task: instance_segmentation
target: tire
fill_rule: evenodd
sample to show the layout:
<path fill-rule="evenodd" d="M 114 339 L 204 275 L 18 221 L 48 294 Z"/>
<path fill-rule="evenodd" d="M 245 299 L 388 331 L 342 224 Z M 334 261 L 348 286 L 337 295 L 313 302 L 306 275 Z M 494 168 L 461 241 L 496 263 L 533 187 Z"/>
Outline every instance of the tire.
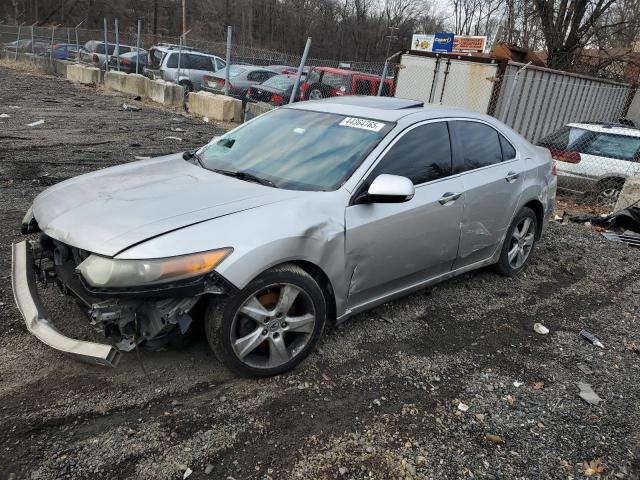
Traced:
<path fill-rule="evenodd" d="M 205 331 L 207 339 L 217 358 L 236 374 L 249 377 L 268 377 L 291 370 L 306 358 L 313 350 L 321 337 L 326 318 L 326 307 L 324 295 L 317 282 L 301 268 L 291 264 L 285 264 L 266 271 L 233 296 L 223 299 L 211 298 L 205 314 Z M 294 298 L 290 303 L 287 298 Z"/>
<path fill-rule="evenodd" d="M 624 185 L 624 179 L 611 178 L 599 181 L 596 185 L 591 195 L 594 204 L 598 207 L 606 208 L 612 210 L 614 209 L 620 194 Z"/>
<path fill-rule="evenodd" d="M 327 86 L 320 83 L 310 85 L 307 91 L 307 100 L 316 100 L 329 97 L 330 95 L 329 88 L 328 90 Z"/>
<path fill-rule="evenodd" d="M 494 269 L 500 274 L 506 276 L 513 276 L 520 272 L 527 264 L 533 252 L 537 238 L 538 226 L 538 221 L 534 211 L 525 206 L 514 218 L 508 230 L 504 240 L 498 262 L 494 265 Z M 526 230 L 523 236 L 522 231 L 526 224 Z M 514 258 L 513 254 L 514 249 L 516 253 Z"/>
<path fill-rule="evenodd" d="M 190 81 L 186 80 L 183 80 L 179 82 L 180 87 L 181 86 L 184 87 L 185 91 L 185 95 L 193 91 L 193 85 Z"/>

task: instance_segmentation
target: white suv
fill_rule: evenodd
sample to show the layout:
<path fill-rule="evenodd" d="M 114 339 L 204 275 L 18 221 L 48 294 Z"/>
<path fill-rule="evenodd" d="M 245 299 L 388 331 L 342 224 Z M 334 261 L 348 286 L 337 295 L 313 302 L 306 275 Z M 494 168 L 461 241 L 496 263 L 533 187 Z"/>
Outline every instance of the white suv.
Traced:
<path fill-rule="evenodd" d="M 558 187 L 571 191 L 591 194 L 599 206 L 613 209 L 627 177 L 640 174 L 640 129 L 628 125 L 608 123 L 571 123 L 542 139 L 538 144 L 549 149 L 557 163 Z"/>

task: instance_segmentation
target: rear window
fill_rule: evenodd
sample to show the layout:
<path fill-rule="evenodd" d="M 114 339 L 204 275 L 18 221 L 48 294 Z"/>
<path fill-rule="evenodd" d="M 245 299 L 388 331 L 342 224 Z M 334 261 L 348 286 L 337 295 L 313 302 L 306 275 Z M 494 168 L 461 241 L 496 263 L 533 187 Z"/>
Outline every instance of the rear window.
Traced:
<path fill-rule="evenodd" d="M 229 76 L 233 77 L 238 76 L 242 74 L 246 71 L 247 71 L 247 68 L 242 67 L 235 65 L 231 65 L 229 68 Z"/>
<path fill-rule="evenodd" d="M 290 86 L 293 84 L 293 80 L 289 77 L 285 75 L 277 75 L 272 77 L 265 81 L 262 85 L 282 90 L 286 90 Z"/>
<path fill-rule="evenodd" d="M 637 160 L 640 152 L 640 137 L 635 137 L 604 132 L 596 132 L 576 127 L 566 126 L 541 140 L 539 144 L 546 147 L 566 151 L 574 151 L 585 154 L 630 161 Z"/>
<path fill-rule="evenodd" d="M 155 49 L 151 49 L 149 53 L 150 59 L 150 68 L 153 69 L 160 69 L 161 64 L 164 54 L 162 51 Z"/>

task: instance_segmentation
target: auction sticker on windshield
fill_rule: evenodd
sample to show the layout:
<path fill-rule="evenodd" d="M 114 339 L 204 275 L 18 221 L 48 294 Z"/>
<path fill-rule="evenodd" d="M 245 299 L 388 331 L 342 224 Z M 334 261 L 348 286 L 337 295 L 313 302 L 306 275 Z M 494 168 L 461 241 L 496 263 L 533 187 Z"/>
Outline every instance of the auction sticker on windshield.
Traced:
<path fill-rule="evenodd" d="M 350 127 L 363 129 L 376 132 L 380 131 L 381 129 L 385 127 L 385 123 L 383 123 L 365 119 L 353 117 L 348 117 L 340 122 L 339 126 L 346 126 Z"/>

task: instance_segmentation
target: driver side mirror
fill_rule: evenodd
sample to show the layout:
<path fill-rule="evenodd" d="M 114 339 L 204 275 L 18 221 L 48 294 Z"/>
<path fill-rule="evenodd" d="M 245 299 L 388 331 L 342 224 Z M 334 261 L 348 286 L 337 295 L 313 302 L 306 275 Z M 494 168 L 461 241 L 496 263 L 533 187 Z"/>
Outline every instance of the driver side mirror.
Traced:
<path fill-rule="evenodd" d="M 406 177 L 388 174 L 379 174 L 373 181 L 366 192 L 363 192 L 356 200 L 355 204 L 372 203 L 400 203 L 408 201 L 412 199 L 415 193 L 414 185 L 411 180 Z"/>

